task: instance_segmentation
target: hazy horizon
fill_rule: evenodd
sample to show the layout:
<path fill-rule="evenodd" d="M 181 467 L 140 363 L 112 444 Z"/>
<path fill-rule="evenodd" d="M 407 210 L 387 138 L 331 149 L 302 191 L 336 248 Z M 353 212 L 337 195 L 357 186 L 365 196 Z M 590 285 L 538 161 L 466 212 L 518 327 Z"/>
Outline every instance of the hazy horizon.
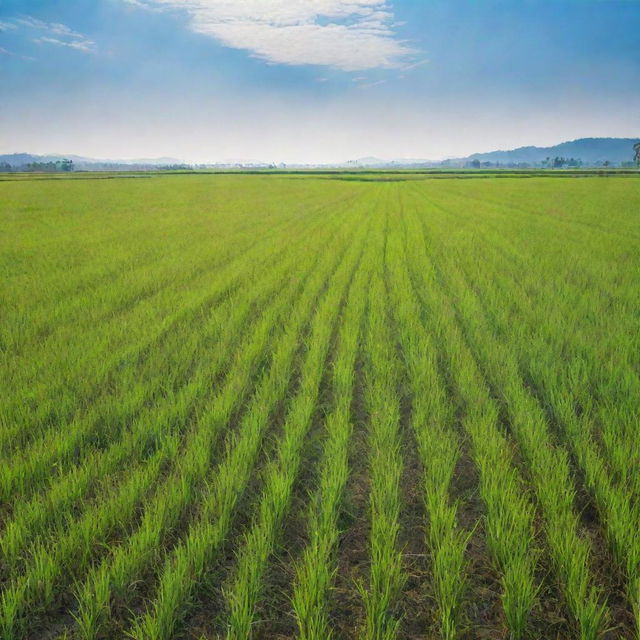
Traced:
<path fill-rule="evenodd" d="M 348 0 L 95 0 L 89 8 L 78 0 L 55 6 L 42 0 L 6 0 L 0 8 L 0 153 L 67 154 L 109 159 L 171 157 L 192 163 L 237 160 L 297 163 L 329 163 L 364 157 L 438 159 L 530 145 L 547 146 L 582 137 L 635 137 L 640 125 L 640 3 L 636 0 L 533 0 L 516 3 L 494 0 L 483 2 Z"/>
<path fill-rule="evenodd" d="M 263 158 L 223 158 L 210 161 L 202 160 L 191 160 L 168 155 L 164 156 L 112 157 L 100 157 L 78 154 L 74 152 L 62 152 L 56 151 L 40 153 L 32 153 L 27 150 L 6 152 L 0 151 L 0 155 L 18 155 L 25 154 L 37 157 L 65 158 L 73 159 L 80 158 L 87 161 L 140 164 L 148 162 L 181 163 L 197 165 L 202 164 L 264 164 L 268 162 Z M 519 148 L 525 149 L 534 148 L 551 148 L 563 144 L 569 144 L 582 140 L 637 140 L 639 136 L 602 137 L 593 137 L 560 141 L 547 145 L 528 145 L 512 149 L 492 149 L 476 150 L 469 154 L 458 156 L 447 156 L 443 158 L 412 158 L 365 156 L 322 162 L 305 162 L 291 161 L 280 164 L 318 166 L 342 165 L 350 162 L 364 161 L 399 162 L 430 162 L 439 163 L 445 160 L 453 160 L 465 158 L 472 155 L 479 155 L 515 151 Z"/>

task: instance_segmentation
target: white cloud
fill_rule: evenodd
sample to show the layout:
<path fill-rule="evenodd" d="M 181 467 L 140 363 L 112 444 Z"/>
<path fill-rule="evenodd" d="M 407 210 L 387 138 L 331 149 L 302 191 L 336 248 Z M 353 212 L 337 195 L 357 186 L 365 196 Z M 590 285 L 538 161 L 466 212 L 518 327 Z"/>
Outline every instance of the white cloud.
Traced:
<path fill-rule="evenodd" d="M 419 67 L 425 65 L 429 63 L 428 59 L 418 61 L 414 62 L 402 66 L 402 71 L 408 71 Z"/>
<path fill-rule="evenodd" d="M 21 27 L 26 29 L 44 31 L 46 35 L 33 39 L 34 42 L 41 44 L 51 44 L 65 47 L 88 53 L 95 51 L 95 43 L 89 39 L 83 34 L 73 30 L 66 25 L 61 23 L 47 22 L 31 16 L 21 16 L 16 18 L 10 23 L 0 23 L 0 31 L 3 26 L 14 29 Z"/>
<path fill-rule="evenodd" d="M 64 41 L 57 38 L 44 37 L 34 39 L 34 42 L 41 44 L 51 44 L 70 48 L 89 53 L 94 51 L 95 43 L 90 40 L 80 40 Z"/>
<path fill-rule="evenodd" d="M 188 14 L 192 31 L 213 37 L 227 47 L 249 50 L 253 55 L 270 63 L 296 65 L 320 65 L 351 71 L 379 68 L 398 68 L 410 62 L 411 55 L 415 53 L 406 43 L 398 39 L 394 31 L 393 14 L 386 0 L 144 0 L 146 6 L 183 10 Z M 141 0 L 134 0 L 134 4 L 141 5 Z"/>
<path fill-rule="evenodd" d="M 384 79 L 380 79 L 380 80 L 370 82 L 360 83 L 357 88 L 363 89 L 378 86 L 387 82 L 388 81 Z"/>
<path fill-rule="evenodd" d="M 12 23 L 8 22 L 0 21 L 0 32 L 4 31 L 13 30 L 17 29 L 16 25 Z"/>
<path fill-rule="evenodd" d="M 16 19 L 16 22 L 24 26 L 42 30 L 55 34 L 67 37 L 84 39 L 86 37 L 82 34 L 74 31 L 64 24 L 58 23 L 51 23 L 29 16 L 25 16 Z"/>

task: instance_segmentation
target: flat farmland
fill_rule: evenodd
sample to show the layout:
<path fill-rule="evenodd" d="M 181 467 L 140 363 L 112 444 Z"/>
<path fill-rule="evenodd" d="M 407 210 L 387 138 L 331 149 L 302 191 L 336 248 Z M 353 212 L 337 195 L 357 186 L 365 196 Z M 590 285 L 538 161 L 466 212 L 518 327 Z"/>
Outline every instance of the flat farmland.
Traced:
<path fill-rule="evenodd" d="M 0 636 L 2 640 L 195 639 L 541 639 L 640 638 L 640 181 L 637 176 L 418 174 L 333 174 L 96 176 L 0 179 Z"/>

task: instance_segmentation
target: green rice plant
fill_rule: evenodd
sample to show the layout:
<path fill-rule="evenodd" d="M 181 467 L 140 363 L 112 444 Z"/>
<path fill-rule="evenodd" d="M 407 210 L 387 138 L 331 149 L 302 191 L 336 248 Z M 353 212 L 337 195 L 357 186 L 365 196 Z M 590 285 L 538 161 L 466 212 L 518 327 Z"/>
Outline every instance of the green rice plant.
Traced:
<path fill-rule="evenodd" d="M 564 339 L 570 359 L 560 367 L 550 356 L 545 341 L 537 334 L 540 330 L 536 328 L 534 309 L 517 294 L 507 308 L 530 322 L 532 335 L 525 334 L 514 336 L 513 350 L 531 382 L 541 395 L 561 430 L 561 435 L 567 447 L 573 454 L 600 514 L 604 532 L 620 572 L 627 585 L 628 599 L 636 621 L 636 629 L 640 628 L 639 607 L 637 597 L 637 583 L 640 570 L 640 539 L 638 532 L 640 513 L 635 499 L 633 470 L 637 459 L 631 442 L 618 420 L 605 420 L 606 424 L 601 431 L 605 446 L 602 454 L 597 448 L 595 422 L 609 415 L 609 407 L 600 405 L 598 412 L 594 411 L 594 395 L 602 395 L 598 369 L 592 365 L 590 353 L 568 336 Z M 561 327 L 564 319 L 556 312 L 550 312 L 548 321 L 552 328 Z M 505 331 L 505 313 L 495 319 L 501 333 Z M 604 397 L 612 397 L 613 393 L 608 390 Z M 565 332 L 557 331 L 556 336 L 565 336 Z M 633 380 L 624 385 L 628 389 Z M 620 396 L 620 403 L 626 400 Z"/>
<path fill-rule="evenodd" d="M 318 487 L 309 507 L 307 531 L 309 539 L 301 559 L 297 564 L 292 597 L 292 603 L 301 640 L 315 640 L 331 638 L 328 611 L 328 598 L 335 571 L 335 554 L 340 532 L 338 521 L 344 490 L 349 474 L 349 452 L 352 429 L 351 420 L 351 404 L 355 371 L 355 364 L 360 340 L 361 326 L 367 298 L 365 288 L 371 269 L 371 257 L 366 253 L 361 265 L 355 276 L 344 311 L 344 320 L 340 327 L 335 357 L 331 369 L 333 406 L 325 421 L 326 437 L 319 469 Z"/>
<path fill-rule="evenodd" d="M 360 236 L 358 243 L 352 245 L 349 257 L 336 274 L 334 282 L 319 306 L 314 318 L 307 350 L 301 372 L 300 388 L 289 407 L 275 460 L 270 463 L 265 473 L 265 482 L 252 526 L 242 540 L 237 558 L 237 566 L 231 585 L 226 594 L 229 610 L 227 638 L 233 639 L 248 638 L 252 636 L 256 607 L 263 587 L 262 579 L 268 560 L 274 549 L 278 536 L 280 524 L 288 510 L 294 483 L 300 469 L 303 444 L 315 412 L 326 361 L 342 301 L 346 297 L 346 306 L 350 303 L 349 287 L 358 264 L 364 237 Z M 350 291 L 358 291 L 352 283 Z"/>
<path fill-rule="evenodd" d="M 562 202 L 567 207 L 562 218 L 540 215 L 527 217 L 526 233 L 504 233 L 493 227 L 482 235 L 492 258 L 481 271 L 474 273 L 483 277 L 484 295 L 500 296 L 518 318 L 518 327 L 528 326 L 529 341 L 539 344 L 542 356 L 553 361 L 564 385 L 569 384 L 569 368 L 564 366 L 565 361 L 571 361 L 571 369 L 580 366 L 588 383 L 589 406 L 595 414 L 593 427 L 597 429 L 613 472 L 635 491 L 639 489 L 638 474 L 633 472 L 640 460 L 640 446 L 629 426 L 638 421 L 640 407 L 628 401 L 640 394 L 640 381 L 634 371 L 633 354 L 638 352 L 637 319 L 634 313 L 638 300 L 633 269 L 627 268 L 627 257 L 637 243 L 633 235 L 619 233 L 617 229 L 602 224 L 601 206 L 594 192 L 590 191 L 587 198 L 576 199 L 583 211 L 579 216 L 571 216 L 576 202 Z M 535 211 L 526 201 L 487 207 L 487 202 L 475 200 L 477 207 L 483 215 L 500 216 L 500 225 L 513 225 L 513 219 L 522 218 L 522 211 Z M 616 217 L 618 226 L 626 221 L 617 214 L 630 204 L 627 197 L 623 202 L 618 202 L 607 218 Z M 519 354 L 521 365 L 525 369 L 538 360 L 526 349 Z M 504 327 L 501 331 L 506 337 L 523 337 L 520 333 Z M 563 274 L 561 278 L 539 278 L 540 271 Z M 577 189 L 563 189 L 554 194 L 557 199 L 566 199 L 566 193 Z M 532 243 L 539 266 L 531 268 Z M 557 228 L 550 234 L 551 221 Z M 454 211 L 459 218 L 462 210 L 458 208 Z M 553 358 L 560 351 L 563 359 Z"/>
<path fill-rule="evenodd" d="M 24 613 L 37 602 L 42 606 L 50 603 L 54 581 L 59 581 L 73 550 L 79 539 L 86 540 L 87 555 L 76 560 L 73 566 L 73 572 L 79 572 L 89 560 L 91 548 L 120 522 L 126 523 L 128 519 L 124 514 L 131 512 L 142 493 L 142 484 L 136 483 L 136 493 L 127 489 L 128 485 L 116 492 L 112 502 L 102 502 L 86 513 L 82 520 L 74 526 L 62 540 L 57 540 L 51 548 L 42 547 L 34 556 L 33 567 L 17 579 L 15 586 L 7 591 L 10 597 L 22 600 L 21 609 Z M 265 314 L 256 330 L 246 341 L 227 377 L 227 383 L 220 391 L 211 408 L 198 421 L 198 428 L 190 434 L 182 458 L 185 469 L 181 481 L 191 485 L 196 477 L 202 477 L 208 468 L 210 451 L 216 435 L 229 418 L 234 408 L 243 398 L 252 378 L 261 355 L 269 341 L 277 311 L 284 312 L 286 308 L 286 297 L 281 307 L 274 307 L 269 314 Z M 10 619 L 4 620 L 4 611 L 0 609 L 0 623 L 6 628 L 8 635 L 21 622 Z M 33 593 L 23 586 L 34 582 L 39 585 L 38 590 Z M 46 559 L 47 574 L 42 572 L 39 566 L 41 557 Z M 9 601 L 6 610 L 13 609 L 13 604 Z M 32 577 L 33 573 L 38 576 L 37 580 Z M 176 457 L 174 452 L 168 459 Z"/>
<path fill-rule="evenodd" d="M 162 570 L 155 598 L 146 614 L 134 622 L 131 635 L 136 638 L 170 638 L 188 606 L 188 600 L 207 563 L 212 560 L 224 541 L 232 522 L 236 505 L 250 478 L 272 410 L 287 390 L 293 359 L 298 347 L 299 334 L 315 297 L 326 282 L 328 267 L 335 266 L 336 254 L 324 255 L 323 267 L 317 269 L 307 297 L 294 309 L 289 321 L 286 334 L 274 355 L 272 365 L 259 384 L 257 392 L 248 408 L 237 436 L 229 438 L 222 461 L 214 471 L 215 475 L 203 500 L 199 519 L 192 524 L 184 541 L 166 561 Z M 348 241 L 348 237 L 343 237 L 342 242 Z"/>
<path fill-rule="evenodd" d="M 229 289 L 229 285 L 238 279 L 240 259 L 232 260 L 230 265 L 219 271 L 222 287 L 218 286 L 195 255 L 195 268 L 200 271 L 196 282 L 177 282 L 182 286 L 178 294 L 170 288 L 162 293 L 163 301 L 171 310 L 171 315 L 161 323 L 154 322 L 153 315 L 157 313 L 160 301 L 152 297 L 138 299 L 129 312 L 132 317 L 122 318 L 117 315 L 95 325 L 94 329 L 88 332 L 85 339 L 93 341 L 91 348 L 83 350 L 72 363 L 80 373 L 82 365 L 100 355 L 104 358 L 98 367 L 92 368 L 90 378 L 80 381 L 84 400 L 91 400 L 92 411 L 80 419 L 75 409 L 67 421 L 60 415 L 56 415 L 58 424 L 64 421 L 68 423 L 74 434 L 80 439 L 85 431 L 91 429 L 97 421 L 97 405 L 102 399 L 110 400 L 112 395 L 103 391 L 108 390 L 112 379 L 127 372 L 131 362 L 144 361 L 149 351 L 153 351 L 167 333 L 173 329 L 175 323 L 191 319 L 209 305 L 214 303 Z M 18 430 L 26 428 L 19 416 L 12 415 L 7 419 L 11 421 L 11 429 L 4 432 L 7 441 L 14 448 L 25 440 L 25 444 L 33 440 L 36 435 L 42 435 L 36 444 L 50 441 L 53 434 L 59 434 L 51 423 L 51 416 L 44 416 L 43 429 L 37 429 L 38 423 L 32 424 L 23 439 Z M 68 364 L 52 361 L 54 376 L 72 378 L 77 374 L 67 370 Z M 119 333 L 128 342 L 122 350 L 114 350 L 113 345 Z M 137 343 L 131 346 L 130 337 L 136 329 L 141 335 Z M 40 394 L 57 395 L 57 391 L 54 385 Z M 47 398 L 35 397 L 41 407 L 46 406 Z M 56 412 L 60 412 L 63 406 L 58 395 Z M 127 326 L 129 336 L 122 331 L 121 326 Z M 150 331 L 147 327 L 152 327 L 153 335 L 149 335 Z M 13 487 L 9 486 L 5 491 L 10 492 Z M 100 354 L 101 350 L 107 351 L 105 355 Z"/>
<path fill-rule="evenodd" d="M 572 359 L 560 368 L 550 355 L 546 341 L 536 334 L 541 331 L 531 308 L 517 292 L 510 300 L 510 304 L 500 306 L 500 312 L 490 306 L 488 313 L 503 339 L 511 341 L 510 351 L 517 357 L 521 368 L 541 395 L 559 427 L 567 447 L 574 456 L 600 512 L 605 534 L 621 573 L 626 582 L 629 602 L 638 625 L 637 581 L 640 573 L 640 537 L 638 533 L 640 514 L 627 481 L 617 486 L 594 440 L 592 371 L 581 356 L 572 354 Z M 510 318 L 506 311 L 521 319 L 529 320 L 532 333 L 510 331 Z M 483 278 L 482 285 L 484 291 L 509 279 L 497 275 L 490 283 Z M 631 471 L 625 471 L 621 456 L 617 458 L 622 466 L 612 465 L 624 478 L 631 479 Z M 561 323 L 551 312 L 547 321 Z M 485 300 L 494 301 L 494 295 L 484 295 Z M 576 414 L 576 407 L 580 407 L 581 415 Z"/>
<path fill-rule="evenodd" d="M 81 331 L 82 325 L 76 321 L 62 328 L 63 332 L 44 341 L 45 353 L 33 353 L 28 360 L 17 361 L 20 366 L 11 369 L 10 383 L 22 382 L 17 394 L 8 395 L 12 402 L 3 407 L 2 419 L 8 428 L 0 430 L 0 450 L 4 450 L 5 442 L 11 452 L 24 441 L 30 441 L 44 429 L 51 441 L 52 428 L 64 422 L 74 424 L 78 417 L 77 397 L 92 406 L 113 381 L 122 375 L 122 363 L 128 364 L 139 353 L 144 361 L 145 351 L 157 345 L 176 319 L 187 317 L 202 306 L 212 304 L 219 294 L 214 285 L 218 279 L 235 281 L 246 264 L 258 270 L 270 253 L 264 250 L 273 246 L 280 253 L 286 246 L 284 241 L 301 232 L 306 233 L 308 217 L 316 215 L 329 204 L 316 202 L 303 217 L 285 209 L 284 220 L 278 225 L 275 220 L 256 236 L 257 221 L 238 235 L 239 244 L 227 236 L 222 246 L 212 245 L 211 236 L 201 234 L 171 260 L 158 260 L 158 267 L 166 271 L 168 286 L 155 293 L 160 277 L 159 273 L 142 271 L 141 275 L 148 283 L 148 289 L 123 306 L 124 315 L 114 312 L 114 301 L 107 296 L 113 290 L 117 296 L 125 296 L 136 287 L 137 277 L 127 272 L 128 282 L 106 290 L 108 315 Z M 47 385 L 38 384 L 39 369 L 45 364 L 49 368 Z M 87 300 L 81 309 L 92 313 L 96 306 L 93 300 Z M 56 350 L 54 342 L 63 344 Z M 231 229 L 242 226 L 236 223 Z"/>
<path fill-rule="evenodd" d="M 283 621 L 259 620 L 273 591 L 272 570 L 291 602 L 290 616 L 303 640 L 332 637 L 391 638 L 414 634 L 415 620 L 446 640 L 479 634 L 475 598 L 483 581 L 497 579 L 503 610 L 482 633 L 520 638 L 572 635 L 593 640 L 609 625 L 609 635 L 640 637 L 640 440 L 636 435 L 640 412 L 640 236 L 637 225 L 640 185 L 636 176 L 550 178 L 531 173 L 467 174 L 419 172 L 307 173 L 279 175 L 159 175 L 147 180 L 85 174 L 55 179 L 16 175 L 0 182 L 0 637 L 14 640 L 41 637 L 150 639 L 222 634 L 240 638 L 277 635 Z M 428 575 L 405 589 L 400 527 L 404 514 L 402 478 L 419 461 Z M 303 466 L 312 480 L 299 552 L 281 566 L 273 552 L 292 542 L 288 526 Z M 474 528 L 475 501 L 457 500 L 451 489 L 466 487 L 480 497 L 483 511 Z M 354 410 L 365 409 L 366 441 L 353 437 Z M 473 478 L 459 478 L 461 453 L 476 465 Z M 354 368 L 363 362 L 364 384 L 354 391 Z M 473 551 L 488 555 L 470 563 L 469 532 L 474 531 Z M 365 578 L 361 583 L 342 580 L 352 568 Z M 426 610 L 401 618 L 431 595 Z M 348 512 L 351 502 L 370 516 Z"/>
<path fill-rule="evenodd" d="M 91 571 L 78 595 L 79 611 L 77 618 L 82 638 L 94 638 L 108 619 L 111 593 L 115 593 L 121 602 L 131 595 L 129 586 L 154 557 L 156 550 L 161 542 L 193 499 L 192 480 L 188 482 L 189 474 L 196 472 L 198 481 L 202 481 L 210 472 L 212 450 L 210 445 L 199 441 L 194 443 L 194 456 L 200 451 L 206 452 L 210 459 L 192 471 L 183 464 L 179 465 L 174 476 L 165 483 L 163 490 L 158 492 L 154 501 L 147 508 L 140 526 L 129 538 L 125 544 L 114 550 L 111 557 Z M 248 337 L 248 344 L 260 344 L 260 334 L 267 335 L 273 325 L 278 325 L 293 304 L 303 309 L 307 308 L 319 284 L 316 276 L 316 284 L 305 291 L 300 291 L 306 284 L 306 278 L 293 279 L 288 290 L 282 292 L 274 309 L 265 310 L 260 319 L 258 330 Z M 272 371 L 281 374 L 282 365 L 277 357 L 286 357 L 284 366 L 290 366 L 295 343 L 285 328 L 275 339 Z M 269 415 L 278 399 L 277 393 L 265 397 L 262 385 L 258 385 L 253 402 L 259 401 L 264 415 Z M 225 423 L 230 415 L 222 402 L 223 412 L 212 420 L 205 421 L 207 427 L 204 433 L 209 440 Z M 301 273 L 313 272 L 317 256 L 313 253 L 308 256 L 304 267 L 298 262 Z M 233 390 L 225 398 L 233 399 L 236 394 Z M 294 292 L 302 297 L 295 300 Z M 185 451 L 185 460 L 191 459 Z M 287 348 L 283 353 L 281 344 Z M 239 374 L 232 370 L 230 375 Z M 256 414 L 251 414 L 250 421 Z"/>
<path fill-rule="evenodd" d="M 411 421 L 423 470 L 424 497 L 428 515 L 427 544 L 431 554 L 434 589 L 439 612 L 441 635 L 447 640 L 454 640 L 458 634 L 467 565 L 465 553 L 470 533 L 460 530 L 457 523 L 457 504 L 450 499 L 449 490 L 460 452 L 460 444 L 452 425 L 453 415 L 437 367 L 436 349 L 423 324 L 421 306 L 417 299 L 410 279 L 404 251 L 402 229 L 399 223 L 389 234 L 387 243 L 388 287 L 392 303 L 411 396 Z"/>
<path fill-rule="evenodd" d="M 55 482 L 47 493 L 27 503 L 19 504 L 19 508 L 0 535 L 0 548 L 3 552 L 5 563 L 10 567 L 16 562 L 25 544 L 30 544 L 45 528 L 60 523 L 67 513 L 65 507 L 82 499 L 91 486 L 103 477 L 110 476 L 126 460 L 130 466 L 137 460 L 143 460 L 158 439 L 158 434 L 168 427 L 184 425 L 190 412 L 195 410 L 194 403 L 199 400 L 200 406 L 209 395 L 207 391 L 211 380 L 216 378 L 227 364 L 230 351 L 250 312 L 268 300 L 287 278 L 287 272 L 293 261 L 286 261 L 269 272 L 263 287 L 255 286 L 255 298 L 241 291 L 229 298 L 228 305 L 223 303 L 209 319 L 201 340 L 212 343 L 212 348 L 208 349 L 198 358 L 196 370 L 191 380 L 174 394 L 168 394 L 164 402 L 156 405 L 142 415 L 120 441 L 115 440 L 103 455 L 91 455 L 86 464 L 72 470 Z M 208 336 L 207 325 L 217 332 L 217 339 Z"/>
<path fill-rule="evenodd" d="M 89 412 L 73 419 L 63 430 L 58 424 L 49 428 L 20 456 L 14 455 L 8 463 L 0 467 L 0 500 L 21 495 L 27 497 L 38 488 L 39 482 L 79 461 L 86 449 L 99 447 L 102 442 L 113 440 L 128 421 L 135 418 L 153 396 L 169 384 L 166 369 L 166 335 L 172 331 L 177 339 L 191 327 L 194 319 L 235 291 L 245 289 L 253 276 L 269 269 L 274 260 L 280 260 L 285 249 L 280 242 L 270 246 L 263 242 L 257 251 L 250 251 L 211 276 L 208 272 L 203 273 L 201 290 L 195 295 L 194 287 L 189 288 L 189 298 L 175 307 L 175 311 L 158 326 L 157 333 L 150 339 L 146 335 L 140 344 L 115 357 L 110 356 L 108 367 L 118 370 L 118 387 L 123 390 L 124 397 L 114 394 L 110 384 L 102 384 L 107 393 L 93 403 Z M 12 443 L 18 440 L 16 434 L 7 429 Z M 189 359 L 184 357 L 177 364 L 188 367 Z M 177 375 L 178 365 L 169 369 L 172 375 Z M 155 348 L 159 341 L 165 341 L 162 349 Z M 141 361 L 140 365 L 133 367 L 127 363 Z M 321 224 L 317 221 L 308 231 Z M 122 362 L 128 366 L 122 371 Z M 330 215 L 339 213 L 339 209 Z"/>
<path fill-rule="evenodd" d="M 394 610 L 405 580 L 398 540 L 400 525 L 400 482 L 403 464 L 400 448 L 398 374 L 398 364 L 389 321 L 390 307 L 384 283 L 384 263 L 381 259 L 375 266 L 370 282 L 365 337 L 365 397 L 368 414 L 368 462 L 370 477 L 370 525 L 369 546 L 370 568 L 368 585 L 358 584 L 365 608 L 365 626 L 359 637 L 368 640 L 388 640 L 397 637 L 400 621 Z M 384 227 L 378 222 L 375 239 L 378 251 L 384 251 Z"/>
<path fill-rule="evenodd" d="M 88 513 L 70 529 L 61 532 L 55 545 L 49 548 L 37 544 L 32 550 L 24 572 L 12 581 L 3 589 L 0 601 L 0 628 L 5 639 L 12 640 L 23 637 L 34 620 L 29 614 L 51 605 L 56 596 L 63 574 L 75 571 L 88 563 L 95 550 L 96 540 L 103 540 L 113 531 L 120 528 L 134 516 L 136 509 L 158 479 L 165 463 L 174 455 L 177 448 L 177 439 L 170 440 L 151 458 L 147 464 L 129 477 L 126 482 L 95 510 Z"/>
<path fill-rule="evenodd" d="M 527 631 L 528 618 L 535 604 L 538 590 L 534 576 L 537 554 L 534 547 L 533 508 L 526 494 L 523 481 L 515 466 L 510 445 L 498 428 L 498 410 L 456 321 L 451 302 L 442 291 L 422 237 L 421 219 L 408 213 L 406 217 L 406 242 L 411 275 L 417 293 L 430 319 L 435 343 L 440 344 L 464 411 L 463 426 L 469 435 L 474 460 L 479 472 L 481 496 L 486 509 L 486 532 L 488 547 L 501 574 L 503 607 L 510 632 L 514 638 L 523 638 Z"/>
<path fill-rule="evenodd" d="M 483 326 L 481 308 L 473 291 L 465 283 L 456 266 L 448 262 L 454 254 L 441 257 L 439 269 L 457 302 L 458 318 L 467 333 L 471 347 L 495 388 L 499 389 L 506 407 L 513 432 L 527 465 L 545 521 L 544 524 L 548 545 L 567 604 L 579 627 L 581 638 L 594 640 L 602 630 L 606 609 L 597 590 L 593 587 L 589 569 L 590 543 L 578 534 L 578 516 L 574 506 L 573 484 L 565 451 L 552 445 L 543 413 L 535 400 L 527 391 L 519 374 L 517 364 L 512 353 Z"/>

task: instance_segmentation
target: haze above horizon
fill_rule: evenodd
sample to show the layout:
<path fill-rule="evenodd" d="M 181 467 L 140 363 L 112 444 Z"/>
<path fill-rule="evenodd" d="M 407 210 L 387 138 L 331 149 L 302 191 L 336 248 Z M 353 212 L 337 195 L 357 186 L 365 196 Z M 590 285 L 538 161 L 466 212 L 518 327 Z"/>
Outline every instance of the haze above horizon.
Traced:
<path fill-rule="evenodd" d="M 44 0 L 5 0 L 0 7 L 0 152 L 69 153 L 94 157 L 176 157 L 193 163 L 245 158 L 277 162 L 333 162 L 362 157 L 441 159 L 486 150 L 534 145 L 544 146 L 582 137 L 632 137 L 638 135 L 640 92 L 640 0 L 459 0 L 210 0 L 103 0 L 51 3 Z"/>

